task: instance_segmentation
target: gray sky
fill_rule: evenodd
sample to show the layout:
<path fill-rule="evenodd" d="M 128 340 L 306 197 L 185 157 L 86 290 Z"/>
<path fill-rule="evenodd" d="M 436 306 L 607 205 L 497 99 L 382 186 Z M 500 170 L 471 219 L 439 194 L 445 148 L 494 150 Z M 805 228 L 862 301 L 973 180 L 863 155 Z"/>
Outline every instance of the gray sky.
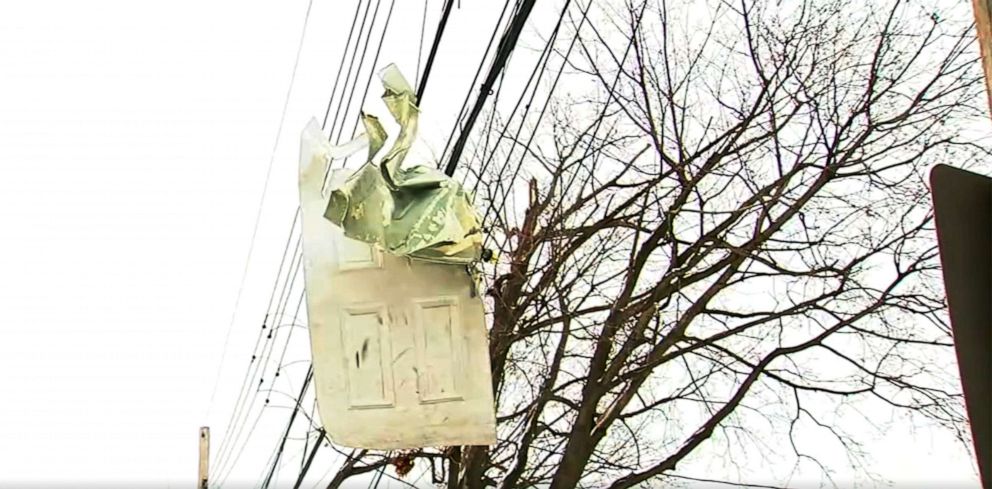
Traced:
<path fill-rule="evenodd" d="M 275 2 L 196 1 L 148 2 L 101 0 L 95 1 L 0 2 L 0 382 L 0 486 L 14 481 L 153 482 L 162 487 L 190 487 L 196 479 L 197 427 L 210 424 L 218 447 L 262 318 L 296 204 L 296 166 L 299 133 L 311 116 L 322 117 L 356 2 L 315 0 L 262 211 L 258 233 L 215 396 L 213 391 L 298 46 L 307 1 Z M 421 132 L 427 147 L 440 151 L 503 2 L 464 0 L 453 15 L 424 100 Z M 878 461 L 877 472 L 896 480 L 977 480 L 970 460 L 945 436 L 895 430 L 869 449 Z M 399 1 L 377 69 L 393 61 L 414 81 L 423 3 Z M 274 446 L 289 411 L 273 409 L 262 420 L 231 480 L 255 478 Z M 306 366 L 287 367 L 285 390 L 296 392 Z M 301 333 L 289 345 L 290 358 L 306 359 L 307 337 Z M 431 0 L 427 21 L 428 43 L 443 1 Z M 537 32 L 559 5 L 554 2 L 535 14 Z M 374 80 L 366 107 L 383 114 Z M 327 450 L 315 471 L 318 476 L 334 461 Z"/>

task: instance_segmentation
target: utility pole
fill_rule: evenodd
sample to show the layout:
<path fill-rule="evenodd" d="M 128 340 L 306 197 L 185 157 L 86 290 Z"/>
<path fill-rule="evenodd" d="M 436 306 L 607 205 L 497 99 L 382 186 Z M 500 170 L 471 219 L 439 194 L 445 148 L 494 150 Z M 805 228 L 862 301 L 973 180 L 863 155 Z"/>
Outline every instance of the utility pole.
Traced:
<path fill-rule="evenodd" d="M 983 67 L 985 75 L 990 108 L 992 110 L 992 0 L 973 0 L 973 6 L 975 17 L 975 21 Z"/>
<path fill-rule="evenodd" d="M 208 485 L 209 455 L 209 427 L 201 427 L 199 431 L 199 461 L 198 482 L 197 489 L 207 489 Z"/>

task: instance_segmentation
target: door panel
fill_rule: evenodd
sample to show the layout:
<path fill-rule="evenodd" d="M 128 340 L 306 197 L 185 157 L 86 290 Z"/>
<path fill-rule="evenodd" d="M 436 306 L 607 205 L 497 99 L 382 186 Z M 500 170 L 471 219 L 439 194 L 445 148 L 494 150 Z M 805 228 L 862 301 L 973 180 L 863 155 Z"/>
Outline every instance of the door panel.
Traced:
<path fill-rule="evenodd" d="M 389 335 L 384 304 L 374 304 L 364 307 L 348 307 L 343 311 L 341 324 L 342 342 L 345 348 L 345 362 L 348 374 L 347 378 L 350 408 L 380 408 L 393 406 L 394 395 L 391 372 L 387 359 L 389 355 Z"/>
<path fill-rule="evenodd" d="M 373 247 L 365 243 L 345 238 L 342 236 L 336 240 L 339 263 L 338 261 L 339 270 L 353 270 L 373 268 L 380 268 L 382 264 L 381 252 Z"/>
<path fill-rule="evenodd" d="M 456 373 L 464 368 L 455 354 L 454 348 L 458 340 L 455 330 L 458 321 L 456 305 L 458 299 L 450 297 L 414 301 L 415 310 L 418 358 L 418 394 L 422 403 L 451 401 L 461 399 L 457 390 Z"/>

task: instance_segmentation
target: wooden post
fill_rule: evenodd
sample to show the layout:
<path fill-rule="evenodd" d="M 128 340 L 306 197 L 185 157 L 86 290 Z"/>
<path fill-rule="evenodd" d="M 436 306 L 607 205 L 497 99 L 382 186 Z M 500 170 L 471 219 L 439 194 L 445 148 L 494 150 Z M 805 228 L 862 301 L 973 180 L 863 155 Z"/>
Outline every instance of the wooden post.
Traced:
<path fill-rule="evenodd" d="M 973 0 L 973 5 L 977 34 L 986 82 L 987 92 L 989 99 L 990 110 L 992 110 L 992 1 L 988 0 Z"/>
<path fill-rule="evenodd" d="M 200 432 L 199 449 L 199 462 L 198 489 L 207 489 L 208 485 L 209 453 L 209 427 L 201 427 L 199 431 Z"/>

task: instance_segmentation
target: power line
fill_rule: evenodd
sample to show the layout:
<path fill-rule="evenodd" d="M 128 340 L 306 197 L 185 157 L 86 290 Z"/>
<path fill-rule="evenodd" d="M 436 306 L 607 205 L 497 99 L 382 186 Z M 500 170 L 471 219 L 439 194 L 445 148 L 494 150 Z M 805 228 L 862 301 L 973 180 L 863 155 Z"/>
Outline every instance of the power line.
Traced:
<path fill-rule="evenodd" d="M 613 97 L 623 71 L 623 65 L 630 53 L 635 38 L 631 37 L 627 44 L 623 55 L 618 64 L 618 70 L 609 89 L 607 97 L 607 102 Z M 579 31 L 586 20 L 588 10 L 593 2 L 590 0 L 583 15 L 583 19 L 576 31 L 576 36 L 573 40 L 563 61 L 563 65 L 559 70 L 556 80 L 552 88 L 552 93 L 565 66 L 568 62 L 568 57 L 578 37 Z M 604 104 L 603 110 L 600 114 L 595 125 L 585 152 L 583 158 L 589 155 L 593 141 L 592 139 L 598 131 L 606 117 L 606 113 L 608 109 L 608 104 Z M 526 144 L 512 176 L 510 181 L 515 180 L 522 166 L 523 160 L 536 134 L 536 127 Z M 538 118 L 538 123 L 545 111 L 551 98 L 551 93 L 545 103 L 541 113 Z M 636 22 L 639 25 L 645 11 L 647 3 L 641 9 Z M 503 198 L 504 206 L 510 191 L 508 187 L 503 194 Z M 493 209 L 494 201 L 491 201 L 488 212 Z M 574 180 L 574 176 L 565 187 L 570 186 Z"/>
<path fill-rule="evenodd" d="M 308 416 L 305 411 L 304 414 L 312 424 L 313 422 L 313 417 L 316 410 L 316 396 L 314 396 L 313 402 Z M 306 436 L 304 442 L 304 446 L 303 453 L 306 453 L 308 446 L 309 440 L 309 436 Z M 319 439 L 315 441 L 320 444 L 321 440 Z M 302 398 L 298 401 L 302 403 Z M 302 469 L 302 460 L 301 462 L 301 471 Z"/>
<path fill-rule="evenodd" d="M 258 349 L 267 326 L 278 286 L 290 247 L 298 219 L 299 214 L 295 212 L 293 221 L 284 247 L 283 254 L 273 285 L 263 321 L 258 333 L 255 344 L 252 350 L 252 356 L 241 383 L 238 396 L 230 417 L 218 451 L 217 467 L 220 468 L 226 448 L 230 441 L 230 437 L 239 413 L 243 406 L 244 397 L 250 387 L 250 381 L 255 363 L 258 358 Z"/>
<path fill-rule="evenodd" d="M 435 35 L 432 46 L 416 95 L 416 100 L 419 105 L 426 87 L 427 83 L 440 43 L 443 34 L 454 2 L 454 0 L 446 0 L 442 16 Z"/>
<path fill-rule="evenodd" d="M 252 394 L 252 397 L 248 404 L 253 406 L 259 393 L 265 392 L 265 400 L 255 417 L 252 430 L 249 431 L 243 442 L 241 442 L 236 455 L 229 459 L 230 463 L 228 465 L 227 472 L 228 476 L 233 470 L 240 458 L 249 441 L 254 430 L 254 428 L 258 423 L 270 401 L 269 395 L 274 389 L 268 389 L 263 391 L 263 387 L 265 379 L 265 371 L 270 363 L 269 358 L 274 347 L 269 347 L 269 352 L 265 360 L 262 364 L 263 370 L 257 386 L 255 390 Z M 234 435 L 234 444 L 241 438 L 241 429 Z M 246 422 L 251 411 L 245 411 L 245 417 L 242 423 L 242 428 L 244 421 Z M 298 316 L 300 305 L 302 302 L 302 291 L 301 298 L 297 305 L 296 314 Z M 275 344 L 274 340 L 268 343 Z M 227 478 L 226 474 L 222 482 Z M 286 309 L 283 306 L 283 311 Z M 273 378 L 273 386 L 274 384 L 274 377 Z M 290 333 L 293 332 L 291 328 Z"/>
<path fill-rule="evenodd" d="M 367 18 L 371 5 L 371 0 L 366 6 L 365 12 L 363 15 L 362 25 L 360 29 L 351 60 L 348 64 L 348 70 L 345 77 L 345 86 L 347 86 L 351 77 L 358 51 L 358 45 L 360 44 Z M 338 127 L 338 121 L 341 116 L 342 103 L 344 99 L 344 91 L 342 91 L 341 98 L 339 101 L 335 115 L 330 127 L 331 127 L 331 136 L 329 140 L 333 139 L 334 128 Z M 368 33 L 371 34 L 371 26 Z M 356 83 L 358 76 L 356 72 Z M 374 16 L 373 14 L 373 24 L 374 22 Z M 377 3 L 377 10 L 378 8 L 378 1 Z M 350 106 L 350 100 L 348 104 Z"/>
<path fill-rule="evenodd" d="M 464 100 L 441 155 L 443 160 L 446 155 L 451 143 L 455 139 L 455 135 L 462 117 L 467 109 L 469 100 L 474 90 L 480 74 L 491 49 L 492 49 L 498 31 L 508 10 L 511 0 L 506 0 L 500 15 L 494 27 L 485 51 L 480 61 L 468 91 L 466 93 Z"/>
<path fill-rule="evenodd" d="M 323 128 L 327 130 L 331 107 L 335 104 L 335 97 L 340 97 L 334 117 L 329 127 L 331 140 L 336 133 L 339 140 L 344 130 L 341 124 L 346 120 L 350 111 L 362 70 L 368 58 L 367 56 L 382 0 L 379 0 L 373 10 L 368 3 L 356 37 L 355 29 L 361 4 L 356 6 L 352 26 L 341 61 L 341 67 L 336 76 L 325 114 Z M 243 442 L 239 442 L 242 430 L 248 420 L 249 411 L 243 407 L 254 405 L 256 397 L 264 385 L 266 372 L 270 367 L 276 337 L 281 326 L 276 326 L 276 330 L 270 330 L 260 352 L 257 347 L 261 336 L 260 332 L 253 357 L 253 368 L 248 369 L 244 385 L 250 388 L 256 377 L 260 376 L 259 383 L 248 400 L 246 389 L 239 397 L 238 407 L 233 414 L 234 421 L 230 426 L 234 436 L 226 439 L 227 445 L 227 469 L 221 481 L 222 485 L 234 469 L 265 410 L 265 405 L 261 408 Z M 277 293 L 278 285 L 274 286 L 270 300 L 270 309 L 275 298 L 275 315 L 280 318 L 288 305 L 289 296 L 295 287 L 297 274 L 302 265 L 298 247 L 289 263 L 281 291 Z M 264 484 L 269 487 L 276 478 L 280 460 L 297 414 L 300 410 L 300 403 L 305 394 L 306 385 L 312 381 L 312 364 L 302 391 L 292 411 L 291 417 L 281 441 L 271 460 L 271 464 Z M 366 85 L 360 101 L 364 101 L 367 97 L 376 64 L 379 58 L 395 4 L 395 0 L 391 0 L 389 10 L 372 64 L 372 70 L 369 74 Z M 313 448 L 297 482 L 297 486 L 301 483 L 315 456 L 319 441 Z M 279 364 L 276 368 L 276 376 L 278 376 L 283 364 L 292 332 L 290 331 L 278 360 Z M 444 18 L 434 42 L 431 58 L 434 58 L 444 27 Z M 420 80 L 420 94 L 426 86 L 426 79 L 434 59 L 429 59 L 424 78 Z M 365 30 L 370 9 L 374 11 L 367 33 Z M 338 92 L 342 72 L 345 72 L 342 91 Z M 347 54 L 351 46 L 353 37 L 355 39 L 349 63 Z M 241 445 L 236 454 L 232 456 L 235 445 Z M 286 265 L 285 253 L 279 269 Z M 363 44 L 361 57 L 357 53 Z M 343 69 L 346 62 L 348 63 L 348 71 Z M 450 10 L 451 1 L 445 7 Z M 299 217 L 298 209 L 294 221 Z M 379 480 L 384 475 L 380 471 Z M 358 125 L 356 120 L 354 132 Z M 356 73 L 352 80 L 352 72 Z M 271 317 L 268 311 L 266 317 Z M 277 276 L 277 283 L 281 277 Z M 301 292 L 301 301 L 304 292 Z M 273 377 L 272 382 L 276 382 Z"/>
<path fill-rule="evenodd" d="M 262 485 L 262 489 L 267 489 L 271 481 L 285 446 L 287 439 L 296 417 L 298 409 L 294 409 L 291 414 L 274 460 L 268 475 Z M 299 395 L 297 399 L 302 399 L 311 382 L 313 374 L 312 362 L 307 373 Z"/>
<path fill-rule="evenodd" d="M 354 34 L 355 27 L 357 24 L 358 13 L 361 7 L 361 0 L 356 5 L 354 17 L 352 23 L 346 43 L 342 52 L 341 59 L 338 70 L 336 72 L 335 80 L 332 88 L 324 118 L 322 124 L 322 130 L 326 127 L 328 118 L 332 104 L 336 94 L 338 85 L 340 81 L 340 76 L 343 71 L 344 63 L 347 56 L 347 52 Z M 366 15 L 368 10 L 366 9 Z"/>
<path fill-rule="evenodd" d="M 265 352 L 270 343 L 271 333 L 262 347 L 262 352 L 258 352 L 258 344 L 261 339 L 262 332 L 260 331 L 253 353 L 252 360 L 252 364 L 246 372 L 246 376 L 243 382 L 243 386 L 234 410 L 232 414 L 233 421 L 229 422 L 228 433 L 225 437 L 220 454 L 218 467 L 223 470 L 223 464 L 231 459 L 225 459 L 225 454 L 230 455 L 230 451 L 236 444 L 247 418 L 248 411 L 245 411 L 245 406 L 253 404 L 258 392 L 261 388 L 261 383 L 257 386 L 254 393 L 251 397 L 250 401 L 244 396 L 248 394 L 248 390 L 253 383 L 259 372 L 260 363 L 266 364 L 262 371 L 264 376 L 264 369 L 267 369 L 268 356 L 261 362 L 258 361 Z M 363 31 L 367 20 L 368 8 L 366 8 L 366 14 L 360 27 L 357 24 L 358 13 L 361 8 L 361 1 L 356 6 L 348 40 L 342 53 L 341 62 L 342 68 L 347 57 L 347 51 L 355 32 L 357 26 L 360 34 Z M 271 316 L 271 310 L 272 302 L 275 297 L 282 268 L 285 266 L 285 251 L 284 257 L 271 294 L 269 304 L 270 309 L 266 314 L 266 319 L 263 323 L 262 331 L 266 326 L 266 323 Z M 328 110 L 325 114 L 325 125 L 326 123 L 326 118 L 340 82 L 340 74 L 344 69 L 339 69 L 329 101 Z M 279 311 L 284 309 L 286 285 L 282 287 L 283 292 L 279 293 L 280 299 L 277 305 L 276 316 L 278 317 L 281 313 Z M 299 208 L 294 215 L 294 226 L 296 221 L 299 217 Z M 287 269 L 287 280 L 291 273 L 295 275 L 296 270 L 291 271 Z M 355 44 L 355 54 L 357 54 L 358 46 L 358 41 Z M 289 243 L 287 240 L 286 251 L 288 251 Z M 290 268 L 295 260 L 295 254 L 290 266 Z M 259 415 L 256 419 L 256 425 L 261 413 L 259 411 Z M 249 433 L 248 438 L 250 438 L 253 428 Z M 271 354 L 271 348 L 268 348 L 269 354 Z M 265 382 L 263 377 L 259 382 Z M 228 471 L 233 470 L 233 464 Z M 234 433 L 233 437 L 228 435 Z M 289 239 L 292 237 L 292 231 Z M 247 437 L 244 442 L 247 443 Z M 347 85 L 347 78 L 345 82 Z"/>
<path fill-rule="evenodd" d="M 480 93 L 472 110 L 453 148 L 452 153 L 446 166 L 444 172 L 449 176 L 453 175 L 459 158 L 474 124 L 483 106 L 497 79 L 504 69 L 510 54 L 514 49 L 523 27 L 533 8 L 536 0 L 522 0 L 519 9 L 512 19 L 508 30 L 501 40 L 494 59 L 493 64 L 485 80 L 480 89 Z"/>
<path fill-rule="evenodd" d="M 521 153 L 520 159 L 515 169 L 510 181 L 514 181 L 519 173 L 528 150 L 537 133 L 537 128 L 547 109 L 562 75 L 564 68 L 568 63 L 568 59 L 579 37 L 579 32 L 587 19 L 588 12 L 593 2 L 590 0 L 587 4 L 583 14 L 582 20 L 576 30 L 576 32 L 563 58 L 562 64 L 557 73 L 548 94 L 548 96 L 534 124 L 535 128 L 531 133 Z M 557 33 L 571 0 L 567 0 L 556 28 Z M 488 208 L 485 214 L 487 215 L 494 209 L 495 201 L 491 200 Z M 503 195 L 504 203 L 510 191 L 509 185 Z M 522 128 L 526 117 L 522 117 L 521 122 L 519 127 Z M 514 139 L 516 143 L 520 133 L 518 128 L 518 132 Z M 536 86 L 534 93 L 535 95 L 538 88 Z M 504 164 L 503 171 L 507 168 Z M 530 101 L 533 102 L 533 95 Z"/>
<path fill-rule="evenodd" d="M 294 489 L 299 489 L 312 463 L 317 451 L 321 445 L 320 440 L 324 435 L 325 431 L 324 428 L 320 428 L 319 430 L 318 441 L 313 446 L 312 450 L 303 467 L 294 485 Z"/>
<path fill-rule="evenodd" d="M 331 114 L 331 106 L 334 105 L 334 96 L 337 95 L 338 88 L 338 84 L 341 80 L 341 73 L 344 73 L 344 63 L 348 56 L 348 48 L 351 44 L 351 39 L 355 32 L 355 28 L 358 24 L 358 12 L 362 6 L 361 0 L 355 6 L 355 17 L 351 22 L 351 30 L 348 31 L 348 41 L 345 42 L 344 49 L 341 53 L 341 62 L 338 66 L 337 73 L 334 77 L 334 84 L 331 90 L 331 95 L 327 102 L 327 111 L 324 112 L 324 122 L 320 125 L 321 129 L 327 129 L 327 119 Z M 358 40 L 355 41 L 355 53 L 358 53 L 358 44 L 361 40 L 362 34 L 362 30 L 365 29 L 365 23 L 368 19 L 369 13 L 369 9 L 372 5 L 372 2 L 365 4 L 365 12 L 362 16 L 362 23 L 358 30 Z M 351 66 L 349 63 L 348 73 L 345 77 L 344 82 L 346 86 L 348 84 L 348 80 L 351 76 Z M 330 123 L 332 128 L 337 125 L 338 114 L 334 113 L 334 121 Z M 340 96 L 344 97 L 343 89 Z M 352 54 L 352 61 L 354 61 L 354 54 Z"/>
<path fill-rule="evenodd" d="M 245 378 L 233 411 L 232 416 L 235 421 L 229 421 L 228 428 L 221 446 L 220 455 L 218 458 L 218 467 L 223 469 L 223 465 L 226 461 L 225 456 L 233 446 L 233 445 L 240 436 L 241 427 L 235 427 L 239 424 L 236 420 L 240 419 L 248 413 L 244 411 L 246 398 L 244 397 L 249 391 L 247 390 L 252 384 L 259 371 L 259 363 L 255 363 L 259 356 L 265 352 L 268 341 L 263 345 L 261 354 L 258 352 L 258 344 L 262 335 L 262 331 L 260 331 L 253 351 L 252 364 L 246 372 Z M 284 252 L 283 260 L 280 265 L 280 272 L 277 272 L 276 282 L 270 296 L 269 305 L 269 309 L 266 313 L 266 318 L 263 322 L 262 329 L 264 331 L 271 312 L 272 301 L 276 293 L 278 286 L 279 277 L 282 269 L 285 264 L 285 252 L 288 251 L 289 241 L 287 241 L 286 250 Z M 346 58 L 345 54 L 352 38 L 357 24 L 358 11 L 360 10 L 361 2 L 356 5 L 355 13 L 349 33 L 348 41 L 342 54 L 342 66 Z M 339 82 L 341 69 L 339 70 L 331 96 L 331 101 L 329 101 L 328 112 Z M 299 208 L 294 215 L 294 227 L 296 221 L 299 217 Z M 247 404 L 253 403 L 259 387 L 252 397 L 252 401 Z M 285 285 L 283 291 L 280 295 L 280 301 L 285 292 Z M 229 435 L 233 432 L 238 434 L 232 438 Z M 365 19 L 363 17 L 363 24 L 360 30 L 364 28 Z M 277 304 L 277 311 L 281 308 Z M 271 332 L 267 339 L 271 339 Z M 290 273 L 287 269 L 287 278 Z M 366 8 L 366 18 L 368 10 Z M 357 42 L 355 46 L 357 52 Z M 247 421 L 247 417 L 242 422 Z"/>
<path fill-rule="evenodd" d="M 290 80 L 283 106 L 273 147 L 267 167 L 266 175 L 253 227 L 252 235 L 237 293 L 234 308 L 227 330 L 211 396 L 209 403 L 206 417 L 208 418 L 212 409 L 216 394 L 224 361 L 243 292 L 249 266 L 256 241 L 264 202 L 271 176 L 271 172 L 286 116 L 291 93 L 294 85 L 313 2 L 313 0 L 309 0 L 307 6 Z"/>
<path fill-rule="evenodd" d="M 374 58 L 372 63 L 372 67 L 369 73 L 362 97 L 362 103 L 367 98 L 372 79 L 375 73 L 375 68 L 378 62 L 384 42 L 385 36 L 387 32 L 395 5 L 395 0 L 391 0 L 390 6 L 379 41 Z M 360 118 L 356 117 L 351 134 L 350 139 L 354 138 L 356 134 Z"/>
<path fill-rule="evenodd" d="M 344 121 L 349 110 L 356 91 L 358 78 L 365 63 L 366 57 L 371 39 L 378 17 L 381 2 L 378 2 L 374 10 L 370 27 L 365 35 L 364 46 L 362 49 L 362 56 L 358 58 L 358 51 L 359 47 L 362 43 L 362 35 L 365 30 L 364 26 L 368 18 L 368 8 L 366 8 L 366 14 L 363 18 L 363 24 L 359 29 L 359 33 L 349 65 L 349 71 L 345 77 L 345 88 L 351 82 L 351 89 L 344 88 L 341 93 L 341 102 L 336 113 L 335 118 L 332 122 L 330 129 L 332 137 L 336 130 L 340 139 L 342 128 L 339 123 Z M 383 41 L 390 22 L 395 4 L 395 0 L 391 0 L 390 6 L 376 52 L 376 56 L 373 65 L 376 63 L 381 52 Z M 299 261 L 295 261 L 295 267 L 291 266 L 293 269 L 293 278 L 288 281 L 286 285 L 290 287 L 295 283 L 295 277 L 301 267 L 302 255 Z M 264 372 L 268 367 L 269 361 L 272 351 L 270 347 L 263 363 L 263 378 L 259 381 L 264 383 Z M 280 295 L 280 308 L 285 309 L 287 296 L 285 295 L 288 289 L 284 286 L 283 291 Z M 285 357 L 285 353 L 288 348 L 289 337 L 282 352 L 277 369 L 277 376 Z M 367 97 L 372 75 L 375 73 L 370 72 L 368 81 L 362 95 L 363 102 Z M 332 96 L 329 102 L 327 114 L 329 113 L 330 106 L 333 105 L 333 98 L 335 94 L 340 77 L 336 77 L 335 86 L 332 92 Z M 281 450 L 278 450 L 271 467 L 278 468 L 278 460 L 281 455 Z M 301 398 L 297 398 L 296 404 L 291 415 L 294 417 L 299 410 Z M 248 440 L 247 437 L 239 450 L 238 456 L 234 460 L 235 465 Z M 260 411 L 253 425 L 252 432 L 262 414 Z M 351 71 L 355 71 L 355 79 L 351 81 Z M 360 60 L 356 71 L 355 62 L 356 58 Z M 348 56 L 342 56 L 342 67 L 345 60 Z M 256 390 L 255 396 L 261 388 L 261 383 Z M 344 101 L 346 91 L 349 93 L 346 101 Z M 228 469 L 228 474 L 233 468 L 233 463 Z M 273 475 L 269 476 L 269 482 L 275 476 L 273 471 Z M 254 401 L 254 395 L 249 403 L 251 405 Z M 302 304 L 303 293 L 301 291 L 301 302 Z M 357 7 L 356 9 L 355 19 L 357 19 Z M 240 435 L 234 437 L 236 441 Z M 351 34 L 354 34 L 354 25 Z M 345 110 L 342 112 L 342 105 Z"/>
<path fill-rule="evenodd" d="M 528 113 L 534 102 L 540 82 L 547 70 L 547 66 L 550 61 L 552 49 L 560 31 L 560 27 L 571 0 L 567 0 L 563 7 L 561 14 L 538 59 L 506 122 L 503 126 L 497 138 L 497 143 L 479 170 L 480 177 L 476 182 L 471 193 L 476 193 L 481 183 L 481 176 L 488 168 L 494 159 L 498 146 L 505 136 L 517 112 L 521 108 L 529 90 L 531 94 L 522 114 L 513 139 L 517 139 L 521 133 Z M 511 148 L 509 158 L 512 154 L 515 149 Z M 488 214 L 488 209 L 483 217 Z"/>
<path fill-rule="evenodd" d="M 363 101 L 367 98 L 369 89 L 374 72 L 374 67 L 378 60 L 381 53 L 383 42 L 391 20 L 395 5 L 395 0 L 391 0 L 389 9 L 384 23 L 383 28 L 376 51 L 376 54 L 372 64 L 372 68 L 369 74 L 366 85 L 364 89 L 360 100 Z M 376 5 L 373 15 L 372 24 L 366 36 L 365 43 L 356 74 L 355 83 L 358 79 L 358 75 L 361 71 L 365 61 L 366 56 L 371 39 L 379 9 L 381 2 Z M 357 88 L 357 84 L 352 84 L 348 99 L 344 106 L 346 115 L 349 110 L 350 106 Z M 302 396 L 296 400 L 298 401 L 291 415 L 294 418 L 300 407 Z M 338 124 L 338 136 L 340 139 L 342 127 Z M 356 45 L 356 55 L 358 45 L 361 41 L 360 38 Z M 283 358 L 280 358 L 280 365 L 282 364 Z M 336 129 L 332 126 L 332 133 Z M 301 267 L 298 263 L 297 270 Z M 334 124 L 337 125 L 337 117 Z M 282 355 L 285 355 L 285 347 Z M 288 339 L 286 345 L 288 348 Z M 340 105 L 338 111 L 340 113 Z M 351 65 L 353 66 L 353 61 Z M 343 100 L 343 92 L 342 93 Z M 312 365 L 311 370 L 312 373 Z"/>
<path fill-rule="evenodd" d="M 418 49 L 417 65 L 415 75 L 415 84 L 419 84 L 419 80 L 421 75 L 421 60 L 423 52 L 423 43 L 425 35 L 426 20 L 429 3 L 425 0 L 422 18 L 420 38 Z"/>
<path fill-rule="evenodd" d="M 239 459 L 241 454 L 261 416 L 261 409 L 256 417 L 251 429 L 241 444 L 236 456 L 232 459 L 231 452 L 241 439 L 244 427 L 252 411 L 250 407 L 246 410 L 242 409 L 235 419 L 236 426 L 231 435 L 231 440 L 228 446 L 227 459 L 221 452 L 221 460 L 218 465 L 218 473 L 222 473 L 226 463 L 226 474 L 230 474 Z M 253 406 L 265 381 L 265 373 L 267 369 L 274 343 L 273 339 L 275 328 L 269 328 L 269 333 L 258 357 L 263 360 L 255 364 L 249 383 L 249 388 L 254 382 L 254 378 L 259 377 L 259 381 L 247 402 L 242 406 Z M 288 301 L 286 290 L 292 287 L 295 282 L 299 264 L 302 259 L 301 250 L 299 244 L 302 236 L 298 236 L 294 254 L 290 263 L 293 272 L 286 275 L 275 314 L 269 317 L 275 319 L 277 326 L 285 312 L 285 307 Z M 218 479 L 222 484 L 228 475 L 224 474 L 223 478 Z"/>

